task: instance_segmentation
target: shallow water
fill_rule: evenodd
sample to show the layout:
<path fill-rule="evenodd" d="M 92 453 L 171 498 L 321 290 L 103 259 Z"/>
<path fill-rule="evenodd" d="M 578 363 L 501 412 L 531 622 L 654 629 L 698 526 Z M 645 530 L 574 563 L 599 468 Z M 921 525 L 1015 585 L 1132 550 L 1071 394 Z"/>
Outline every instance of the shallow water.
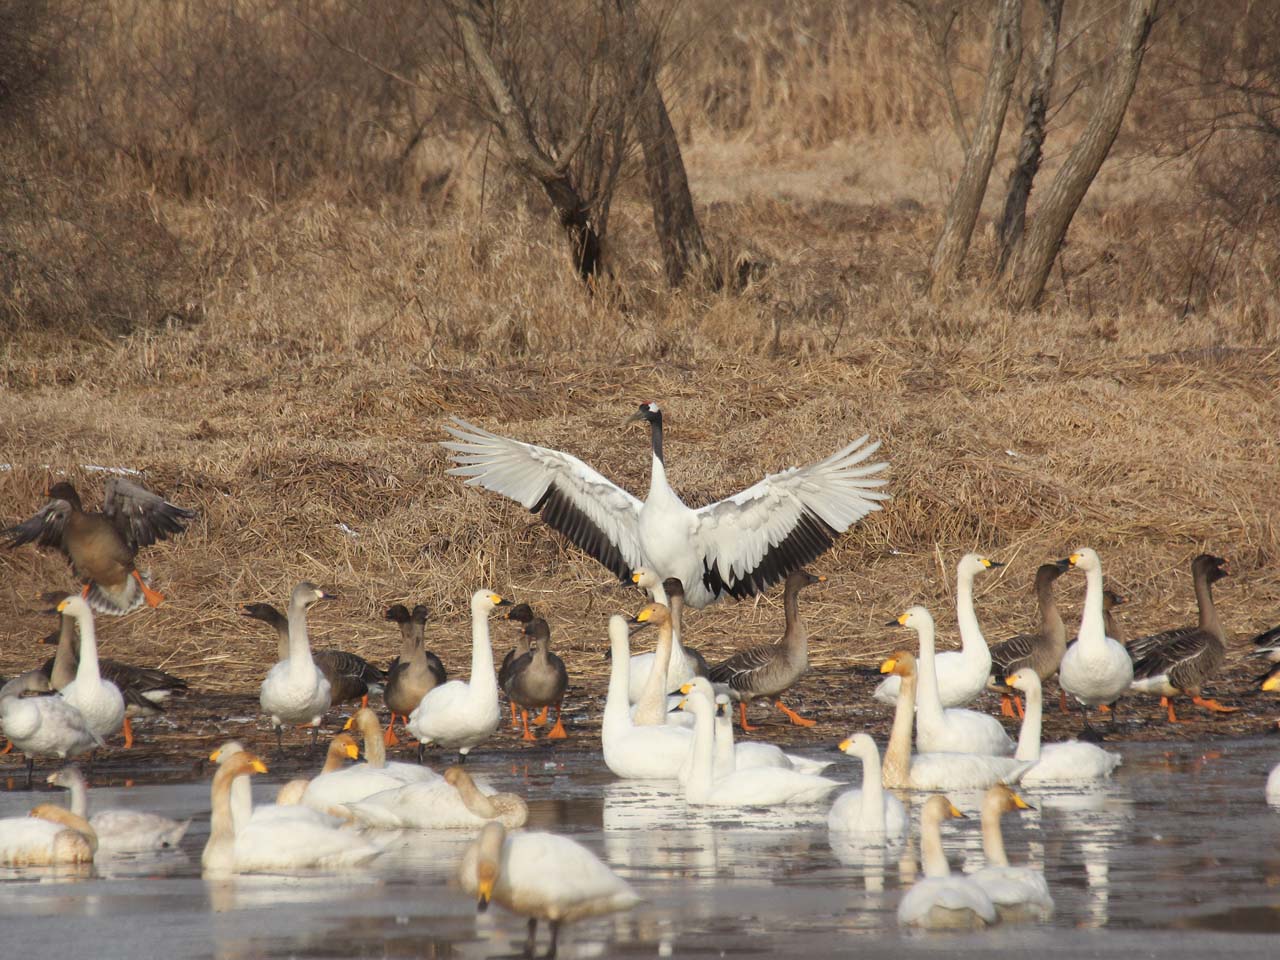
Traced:
<path fill-rule="evenodd" d="M 531 826 L 570 834 L 602 856 L 647 898 L 634 912 L 567 927 L 560 944 L 562 957 L 681 956 L 973 955 L 1015 950 L 1042 956 L 1187 956 L 1229 951 L 1235 956 L 1276 956 L 1280 938 L 1280 816 L 1262 798 L 1266 772 L 1280 757 L 1280 741 L 1257 738 L 1204 744 L 1116 744 L 1126 759 L 1114 780 L 1095 790 L 1024 791 L 1035 810 L 1004 818 L 1011 860 L 1042 865 L 1058 907 L 1052 922 L 961 934 L 902 934 L 894 920 L 898 899 L 916 873 L 915 843 L 883 855 L 831 844 L 823 805 L 777 813 L 690 810 L 659 786 L 616 781 L 589 756 L 569 755 L 560 763 L 519 764 L 478 753 L 468 766 L 500 789 L 515 789 L 531 799 Z M 199 853 L 208 832 L 207 783 L 95 789 L 90 800 L 98 807 L 127 806 L 196 819 L 180 851 L 156 857 L 101 860 L 89 871 L 0 871 L 0 913 L 5 956 L 58 956 L 199 958 L 494 957 L 521 952 L 525 922 L 496 908 L 481 916 L 451 880 L 467 836 L 434 833 L 384 834 L 389 849 L 373 868 L 361 873 L 294 878 L 248 877 L 214 883 L 199 877 Z M 982 865 L 977 818 L 947 823 L 943 839 L 954 869 Z M 0 793 L 0 816 L 23 815 L 33 804 L 33 793 Z M 860 776 L 858 764 L 836 755 L 837 779 Z M 978 794 L 952 795 L 963 811 L 976 812 Z M 269 781 L 257 784 L 260 796 L 273 794 Z"/>

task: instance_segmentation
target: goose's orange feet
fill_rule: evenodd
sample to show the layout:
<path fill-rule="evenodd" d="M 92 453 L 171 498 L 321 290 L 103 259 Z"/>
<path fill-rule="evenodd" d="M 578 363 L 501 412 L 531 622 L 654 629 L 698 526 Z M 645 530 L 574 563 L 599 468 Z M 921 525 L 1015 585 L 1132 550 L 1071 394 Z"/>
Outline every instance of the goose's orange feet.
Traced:
<path fill-rule="evenodd" d="M 86 583 L 83 588 L 80 595 L 82 599 L 87 599 L 91 591 L 92 583 Z"/>
<path fill-rule="evenodd" d="M 1221 704 L 1215 700 L 1210 698 L 1203 698 L 1196 694 L 1192 699 L 1193 703 L 1213 712 L 1228 713 L 1237 712 L 1241 708 L 1235 707 L 1228 707 Z"/>
<path fill-rule="evenodd" d="M 362 708 L 368 708 L 368 695 L 367 693 L 362 696 L 361 703 Z"/>
<path fill-rule="evenodd" d="M 147 585 L 137 570 L 135 569 L 132 574 L 142 591 L 146 604 L 153 608 L 159 607 L 164 601 L 164 596 Z"/>
<path fill-rule="evenodd" d="M 523 734 L 521 739 L 525 741 L 534 741 L 536 738 L 528 726 L 528 715 L 527 711 L 522 709 L 520 712 L 523 726 Z"/>
<path fill-rule="evenodd" d="M 133 736 L 130 718 L 126 715 L 123 722 L 122 730 L 124 737 L 124 749 L 131 749 L 133 744 Z"/>
<path fill-rule="evenodd" d="M 389 720 L 384 736 L 384 745 L 389 747 L 398 745 L 399 739 L 395 734 L 393 729 L 395 721 L 397 715 L 393 712 Z"/>
<path fill-rule="evenodd" d="M 1000 710 L 1001 716 L 1008 717 L 1013 717 L 1014 713 L 1012 705 L 1012 697 L 1008 694 L 1001 694 L 1001 703 Z"/>
<path fill-rule="evenodd" d="M 533 722 L 537 726 L 543 726 L 547 723 L 549 707 L 544 707 L 539 715 Z"/>
<path fill-rule="evenodd" d="M 1023 705 L 1022 698 L 1014 696 L 1013 701 L 1016 708 L 1018 718 L 1022 720 L 1025 716 L 1025 713 Z"/>
<path fill-rule="evenodd" d="M 740 721 L 741 729 L 745 732 L 751 732 L 759 729 L 759 726 L 753 726 L 748 723 L 747 718 L 747 706 L 745 701 L 740 701 Z"/>
<path fill-rule="evenodd" d="M 6 740 L 6 743 L 4 749 L 0 751 L 0 755 L 5 755 L 9 753 L 13 750 L 13 744 L 11 740 Z"/>
<path fill-rule="evenodd" d="M 792 724 L 805 727 L 813 727 L 817 722 L 801 716 L 797 713 L 784 705 L 781 700 L 777 700 L 774 705 L 787 716 Z"/>
<path fill-rule="evenodd" d="M 511 716 L 511 730 L 519 730 L 520 726 L 517 709 L 514 701 L 509 701 Z"/>
<path fill-rule="evenodd" d="M 1162 696 L 1159 704 L 1167 709 L 1167 721 L 1170 723 L 1181 723 L 1176 716 L 1173 703 L 1171 698 Z"/>
<path fill-rule="evenodd" d="M 548 735 L 548 739 L 567 739 L 567 733 L 562 722 L 562 718 L 558 715 L 555 723 Z"/>

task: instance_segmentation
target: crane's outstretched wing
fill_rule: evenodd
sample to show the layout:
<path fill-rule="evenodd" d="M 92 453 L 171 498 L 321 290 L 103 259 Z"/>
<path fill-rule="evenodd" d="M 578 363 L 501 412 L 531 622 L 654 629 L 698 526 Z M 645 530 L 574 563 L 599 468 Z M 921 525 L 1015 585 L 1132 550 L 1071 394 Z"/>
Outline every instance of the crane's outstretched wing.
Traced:
<path fill-rule="evenodd" d="M 66 552 L 63 546 L 63 535 L 67 519 L 71 512 L 71 504 L 65 500 L 56 498 L 51 500 L 34 515 L 21 523 L 0 530 L 0 538 L 6 539 L 10 548 L 33 542 L 40 546 L 50 546 Z"/>
<path fill-rule="evenodd" d="M 103 512 L 133 551 L 170 537 L 185 530 L 187 523 L 196 516 L 195 511 L 180 507 L 123 477 L 113 476 L 106 481 L 103 505 Z"/>
<path fill-rule="evenodd" d="M 885 462 L 863 464 L 880 446 L 865 435 L 821 462 L 771 475 L 742 492 L 696 511 L 698 525 L 694 535 L 704 554 L 704 584 L 715 596 L 725 592 L 739 599 L 757 594 L 823 554 L 838 536 L 890 496 L 875 490 L 888 482 L 874 477 L 888 466 Z"/>
<path fill-rule="evenodd" d="M 519 502 L 615 574 L 623 583 L 630 580 L 632 569 L 643 562 L 636 529 L 641 502 L 572 455 L 502 437 L 455 417 L 444 429 L 457 440 L 441 442 L 457 465 L 447 473 L 468 478 L 467 485 L 478 485 Z"/>

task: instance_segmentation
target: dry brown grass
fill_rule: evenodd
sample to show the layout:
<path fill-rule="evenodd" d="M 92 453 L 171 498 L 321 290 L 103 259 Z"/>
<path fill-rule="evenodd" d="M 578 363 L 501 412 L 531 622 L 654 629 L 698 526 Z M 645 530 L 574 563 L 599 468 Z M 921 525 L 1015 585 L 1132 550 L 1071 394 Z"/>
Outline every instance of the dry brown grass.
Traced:
<path fill-rule="evenodd" d="M 1280 618 L 1276 475 L 1280 464 L 1280 312 L 1264 259 L 1184 316 L 1179 309 L 1199 224 L 1187 220 L 1181 169 L 1139 157 L 1108 166 L 1078 221 L 1044 311 L 1012 317 L 977 292 L 939 308 L 920 296 L 920 281 L 955 155 L 937 114 L 893 127 L 878 119 L 847 140 L 768 124 L 814 103 L 779 99 L 748 138 L 690 121 L 689 170 L 710 233 L 726 251 L 751 250 L 769 269 L 740 297 L 665 292 L 646 210 L 631 193 L 618 201 L 611 238 L 615 278 L 593 298 L 571 274 L 545 209 L 462 138 L 430 147 L 452 183 L 447 203 L 368 202 L 367 194 L 314 188 L 274 198 L 222 189 L 148 191 L 147 214 L 182 253 L 198 310 L 171 312 L 122 336 L 93 330 L 80 339 L 23 326 L 0 349 L 0 461 L 0 520 L 28 516 L 53 476 L 71 475 L 95 503 L 100 483 L 82 464 L 144 468 L 148 484 L 201 513 L 188 533 L 143 555 L 168 603 L 100 626 L 105 654 L 156 663 L 214 691 L 253 692 L 275 650 L 274 636 L 236 613 L 241 602 L 282 599 L 305 576 L 342 594 L 314 613 L 314 639 L 386 660 L 398 645 L 381 612 L 392 601 L 425 601 L 436 613 L 427 638 L 453 670 L 466 670 L 468 593 L 484 584 L 545 610 L 577 683 L 599 690 L 606 615 L 641 602 L 518 507 L 445 477 L 440 422 L 454 413 L 518 438 L 571 451 L 638 494 L 648 484 L 644 437 L 616 426 L 638 400 L 659 399 L 668 411 L 670 478 L 692 504 L 725 496 L 772 470 L 818 458 L 862 431 L 884 439 L 895 500 L 852 532 L 817 566 L 831 581 L 805 598 L 819 680 L 807 695 L 836 703 L 849 666 L 871 664 L 903 639 L 880 624 L 914 601 L 939 609 L 944 641 L 952 636 L 950 568 L 965 550 L 980 549 L 1010 565 L 978 586 L 982 618 L 992 639 L 1030 625 L 1030 579 L 1037 564 L 1085 542 L 1100 549 L 1110 578 L 1134 599 L 1125 619 L 1133 634 L 1191 621 L 1187 563 L 1204 548 L 1230 558 L 1235 575 L 1218 592 L 1235 659 L 1250 633 Z M 26 667 L 46 654 L 34 641 L 51 627 L 34 597 L 71 580 L 60 558 L 27 548 L 0 555 L 0 673 Z M 780 600 L 719 606 L 691 617 L 689 637 L 713 659 L 780 632 Z M 901 108 L 849 100 L 837 117 L 894 117 Z M 123 165 L 117 183 L 146 189 L 145 168 Z M 981 237 L 972 258 L 978 276 L 992 246 Z M 1082 584 L 1068 576 L 1062 588 L 1074 610 Z"/>

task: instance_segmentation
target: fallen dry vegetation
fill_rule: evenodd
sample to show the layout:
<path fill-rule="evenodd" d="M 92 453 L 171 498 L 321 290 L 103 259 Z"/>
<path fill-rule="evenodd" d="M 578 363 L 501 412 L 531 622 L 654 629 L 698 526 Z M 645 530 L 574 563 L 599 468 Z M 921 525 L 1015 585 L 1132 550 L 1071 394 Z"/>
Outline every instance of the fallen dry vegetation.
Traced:
<path fill-rule="evenodd" d="M 1254 233 L 1206 290 L 1188 281 L 1211 224 L 1189 161 L 1165 161 L 1132 129 L 1085 202 L 1043 307 L 1031 315 L 1006 312 L 977 286 L 938 306 L 924 297 L 923 272 L 958 154 L 924 75 L 894 94 L 831 102 L 829 116 L 800 91 L 752 103 L 753 60 L 721 43 L 698 69 L 687 64 L 670 78 L 703 229 L 728 258 L 744 251 L 764 267 L 741 292 L 668 292 L 634 177 L 615 202 L 610 239 L 613 276 L 590 295 L 572 272 L 544 204 L 505 173 L 464 122 L 426 139 L 396 188 L 374 198 L 339 165 L 272 194 L 254 170 L 214 153 L 191 156 L 202 172 L 184 187 L 165 177 L 174 158 L 125 151 L 75 184 L 43 182 L 61 205 L 84 190 L 86 231 L 139 229 L 137 253 L 111 251 L 148 276 L 108 321 L 103 300 L 88 298 L 60 317 L 53 299 L 9 322 L 0 369 L 0 520 L 29 516 L 54 477 L 70 476 L 96 504 L 102 479 L 89 465 L 142 469 L 147 484 L 200 515 L 186 534 L 143 555 L 167 603 L 99 624 L 104 655 L 159 665 L 219 694 L 254 694 L 276 646 L 261 625 L 237 615 L 240 603 L 283 599 L 305 577 L 341 594 L 314 610 L 312 640 L 387 661 L 399 644 L 381 612 L 394 601 L 429 604 L 428 642 L 455 672 L 467 669 L 466 596 L 484 584 L 546 613 L 581 705 L 603 691 L 606 616 L 639 608 L 641 600 L 515 505 L 446 477 L 441 421 L 456 414 L 508 435 L 572 452 L 638 494 L 648 485 L 647 440 L 620 422 L 640 400 L 659 400 L 667 412 L 670 481 L 694 505 L 732 493 L 767 472 L 820 458 L 864 431 L 883 439 L 894 498 L 815 566 L 830 582 L 804 595 L 814 668 L 797 699 L 821 719 L 821 737 L 887 717 L 864 706 L 869 680 L 857 674 L 907 639 L 882 623 L 917 601 L 938 610 L 943 646 L 955 641 L 951 570 L 962 552 L 977 548 L 1009 565 L 978 582 L 979 615 L 991 640 L 1031 627 L 1034 567 L 1085 543 L 1100 550 L 1109 579 L 1131 598 L 1122 618 L 1132 636 L 1194 621 L 1188 561 L 1204 549 L 1228 557 L 1234 574 L 1216 592 L 1230 642 L 1230 667 L 1213 692 L 1256 707 L 1247 719 L 1200 721 L 1195 730 L 1257 730 L 1269 703 L 1250 694 L 1247 638 L 1280 620 L 1280 352 L 1273 251 Z M 61 558 L 29 548 L 0 554 L 0 674 L 24 669 L 48 654 L 36 641 L 53 627 L 37 594 L 73 584 Z M 781 632 L 780 595 L 718 606 L 691 616 L 688 637 L 712 660 Z M 776 61 L 804 9 L 780 3 L 746 8 L 760 60 L 790 84 L 813 64 Z M 885 12 L 872 35 L 835 33 L 827 68 L 853 74 L 903 25 Z M 726 100 L 706 97 L 735 62 L 742 68 L 737 121 Z M 47 254 L 57 248 L 52 214 L 24 236 Z M 1074 573 L 1059 582 L 1073 621 L 1084 584 Z M 93 286 L 110 261 L 77 246 Z M 970 255 L 975 275 L 991 254 L 989 236 Z M 907 69 L 876 61 L 876 78 Z"/>

